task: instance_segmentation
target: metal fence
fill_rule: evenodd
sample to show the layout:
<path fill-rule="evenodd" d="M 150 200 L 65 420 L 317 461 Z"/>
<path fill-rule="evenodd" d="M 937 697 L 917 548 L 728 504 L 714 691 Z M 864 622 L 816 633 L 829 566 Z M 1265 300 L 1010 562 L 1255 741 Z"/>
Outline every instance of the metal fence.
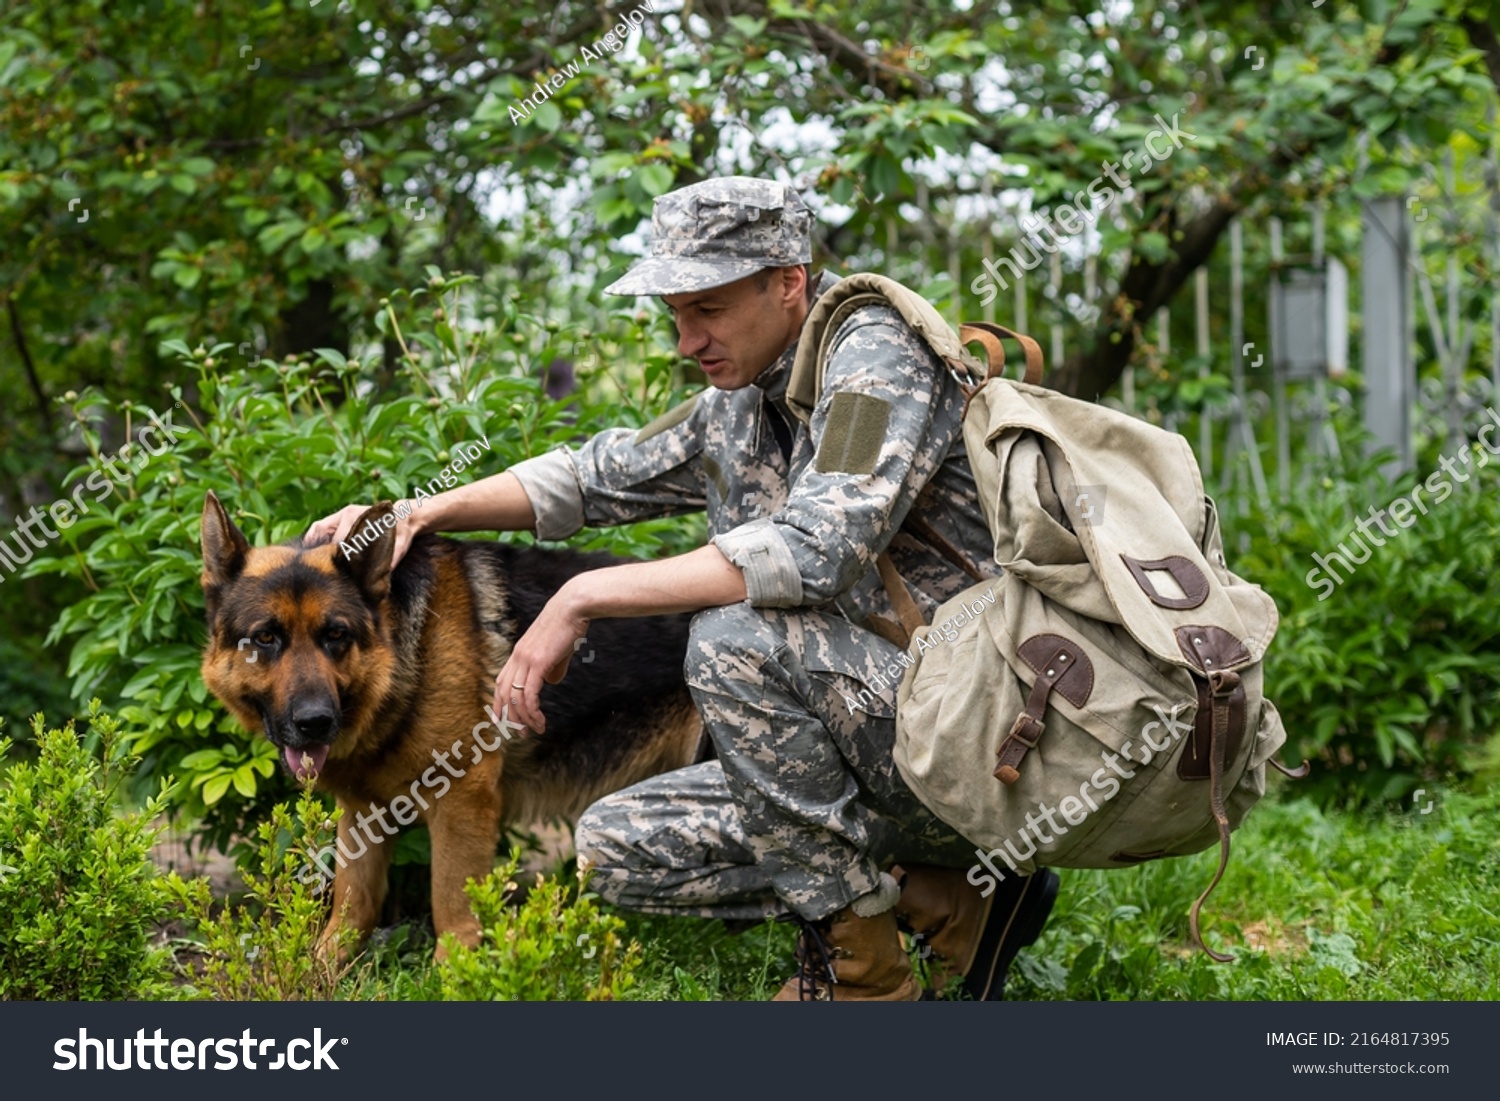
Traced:
<path fill-rule="evenodd" d="M 1439 444 L 1452 453 L 1472 434 L 1500 394 L 1500 282 L 1489 273 L 1500 270 L 1500 170 L 1493 147 L 1458 165 L 1451 147 L 1442 165 L 1429 165 L 1419 194 L 1363 200 L 1341 196 L 1283 208 L 1280 216 L 1235 218 L 1215 254 L 1171 304 L 1145 320 L 1132 364 L 1105 403 L 1189 436 L 1215 494 L 1275 501 L 1343 470 L 1350 427 L 1363 426 L 1373 447 L 1391 449 L 1388 475 L 1410 469 L 1421 452 Z M 999 210 L 987 175 L 977 189 L 981 217 L 956 218 L 953 204 L 934 205 L 920 185 L 911 219 L 918 246 L 901 254 L 902 227 L 894 216 L 865 245 L 886 273 L 918 287 L 945 273 L 954 287 L 946 302 L 953 321 L 979 315 L 1037 335 L 1054 364 L 1091 335 L 1106 294 L 1119 283 L 1129 256 L 1100 254 L 1097 232 L 1086 232 L 1042 262 L 1041 251 L 1016 234 L 1017 212 Z M 959 269 L 976 248 L 987 269 L 1016 245 L 1034 267 L 982 306 L 969 290 L 974 271 Z M 1217 400 L 1190 410 L 1152 396 L 1215 375 L 1228 381 Z M 1325 240 L 1330 214 L 1338 216 L 1342 255 L 1335 255 Z M 1487 260 L 1476 268 L 1460 259 L 1464 250 Z M 1480 340 L 1481 318 L 1489 317 L 1488 340 Z"/>

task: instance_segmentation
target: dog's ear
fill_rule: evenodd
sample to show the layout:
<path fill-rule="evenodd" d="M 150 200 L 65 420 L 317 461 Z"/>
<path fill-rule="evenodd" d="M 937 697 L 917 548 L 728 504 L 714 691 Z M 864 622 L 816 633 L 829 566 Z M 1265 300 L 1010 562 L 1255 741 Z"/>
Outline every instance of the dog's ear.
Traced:
<path fill-rule="evenodd" d="M 249 541 L 230 519 L 216 495 L 211 491 L 206 495 L 201 524 L 201 543 L 204 566 L 201 582 L 206 595 L 212 601 L 223 586 L 237 578 L 244 569 L 250 549 Z"/>
<path fill-rule="evenodd" d="M 378 604 L 389 595 L 394 548 L 396 519 L 392 501 L 378 502 L 361 516 L 334 554 L 334 565 L 348 574 L 371 603 Z"/>

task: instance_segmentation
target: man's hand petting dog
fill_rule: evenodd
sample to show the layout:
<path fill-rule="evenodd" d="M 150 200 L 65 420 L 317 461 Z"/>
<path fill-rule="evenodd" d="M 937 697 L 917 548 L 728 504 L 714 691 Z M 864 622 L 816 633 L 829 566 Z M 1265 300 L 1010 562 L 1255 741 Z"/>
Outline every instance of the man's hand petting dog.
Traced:
<path fill-rule="evenodd" d="M 580 579 L 574 578 L 564 584 L 546 604 L 531 626 L 516 643 L 495 683 L 493 707 L 495 711 L 539 734 L 545 732 L 546 719 L 540 708 L 541 683 L 558 684 L 563 680 L 579 640 L 586 636 L 590 620 L 582 614 L 583 596 Z"/>
<path fill-rule="evenodd" d="M 307 546 L 318 546 L 332 541 L 342 543 L 370 509 L 369 505 L 351 504 L 313 523 L 302 538 Z M 391 569 L 395 567 L 408 551 L 414 538 L 425 530 L 420 524 L 415 507 L 408 501 L 397 502 Z M 407 514 L 403 517 L 400 505 L 406 505 Z"/>

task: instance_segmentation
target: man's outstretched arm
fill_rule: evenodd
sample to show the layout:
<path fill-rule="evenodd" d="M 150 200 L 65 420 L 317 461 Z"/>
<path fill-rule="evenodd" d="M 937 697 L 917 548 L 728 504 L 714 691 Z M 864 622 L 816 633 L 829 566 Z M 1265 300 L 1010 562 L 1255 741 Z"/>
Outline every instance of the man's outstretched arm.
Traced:
<path fill-rule="evenodd" d="M 410 511 L 396 523 L 392 566 L 400 562 L 416 535 L 426 532 L 448 532 L 534 530 L 536 519 L 531 502 L 519 479 L 508 470 L 460 487 L 407 503 Z M 308 543 L 317 544 L 330 540 L 343 541 L 370 505 L 350 505 L 314 523 L 305 536 Z"/>
<path fill-rule="evenodd" d="M 508 718 L 541 733 L 546 728 L 539 702 L 543 679 L 555 684 L 562 677 L 573 654 L 575 640 L 585 637 L 590 619 L 641 616 L 690 611 L 733 603 L 747 598 L 744 575 L 712 544 L 687 553 L 660 561 L 627 563 L 575 575 L 553 596 L 513 650 L 497 682 L 494 706 L 498 714 L 508 707 Z"/>
<path fill-rule="evenodd" d="M 516 476 L 509 470 L 435 495 L 413 512 L 418 532 L 453 532 L 534 530 L 536 519 L 530 499 Z"/>

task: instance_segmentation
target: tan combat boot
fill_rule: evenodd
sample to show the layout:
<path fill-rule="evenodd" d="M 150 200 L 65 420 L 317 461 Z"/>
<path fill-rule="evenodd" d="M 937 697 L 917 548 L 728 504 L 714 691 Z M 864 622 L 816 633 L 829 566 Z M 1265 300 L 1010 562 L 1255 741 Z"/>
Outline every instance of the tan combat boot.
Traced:
<path fill-rule="evenodd" d="M 954 975 L 962 976 L 969 995 L 976 1000 L 1001 1000 L 1009 967 L 1020 949 L 1034 943 L 1041 933 L 1056 897 L 1059 877 L 1047 868 L 1027 877 L 1007 877 L 986 898 L 967 879 L 965 871 L 924 865 L 910 865 L 891 869 L 902 888 L 894 912 L 902 928 L 911 931 L 919 956 L 928 962 L 930 990 L 940 994 Z"/>
<path fill-rule="evenodd" d="M 799 972 L 788 980 L 772 1001 L 834 1000 L 841 1001 L 920 1001 L 922 993 L 900 939 L 893 909 L 871 917 L 859 917 L 850 906 L 829 917 L 816 922 L 803 922 L 797 950 Z"/>

